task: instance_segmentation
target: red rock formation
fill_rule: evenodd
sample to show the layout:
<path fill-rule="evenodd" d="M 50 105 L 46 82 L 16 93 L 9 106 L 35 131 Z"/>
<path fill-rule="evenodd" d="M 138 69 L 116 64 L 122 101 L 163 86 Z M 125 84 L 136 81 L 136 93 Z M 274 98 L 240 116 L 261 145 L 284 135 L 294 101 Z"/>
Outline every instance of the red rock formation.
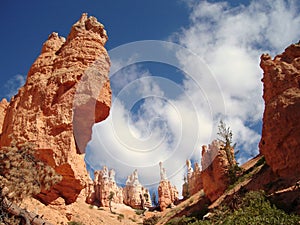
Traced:
<path fill-rule="evenodd" d="M 115 193 L 114 194 L 114 198 L 113 196 L 112 202 L 122 204 L 123 202 L 123 195 L 122 188 L 118 187 L 115 180 L 115 173 L 113 169 L 109 171 L 108 170 L 106 166 L 105 167 L 104 165 L 103 170 L 97 171 L 95 171 L 94 176 L 94 182 L 89 184 L 86 202 L 90 204 L 107 207 L 109 206 L 109 197 L 111 192 Z"/>
<path fill-rule="evenodd" d="M 5 98 L 1 100 L 0 105 L 0 135 L 2 132 L 2 128 L 4 120 L 5 114 L 6 114 L 6 110 L 9 104 Z"/>
<path fill-rule="evenodd" d="M 111 92 L 108 77 L 110 63 L 107 52 L 104 47 L 107 37 L 104 27 L 93 17 L 88 17 L 84 13 L 79 21 L 74 24 L 67 39 L 59 37 L 57 33 L 52 33 L 44 44 L 40 55 L 30 68 L 25 85 L 19 91 L 17 95 L 12 98 L 7 110 L 2 129 L 1 142 L 2 146 L 10 145 L 12 138 L 20 142 L 30 141 L 35 143 L 38 157 L 55 168 L 56 172 L 63 176 L 63 180 L 49 191 L 44 191 L 37 197 L 43 202 L 47 204 L 59 197 L 63 198 L 67 204 L 74 202 L 79 194 L 86 184 L 88 177 L 83 158 L 84 156 L 77 153 L 84 153 L 85 145 L 90 138 L 92 125 L 108 117 L 111 101 Z"/>
<path fill-rule="evenodd" d="M 194 170 L 191 166 L 191 163 L 188 159 L 187 161 L 187 167 L 188 171 L 186 180 L 184 184 L 183 185 L 182 194 L 184 198 L 186 198 L 192 195 L 193 195 L 202 189 L 203 189 L 203 185 L 201 172 L 198 163 L 195 163 L 194 168 Z"/>
<path fill-rule="evenodd" d="M 264 76 L 262 80 L 264 84 L 264 92 L 263 97 L 265 101 L 265 110 L 263 116 L 263 122 L 262 137 L 259 145 L 261 153 L 265 156 L 266 162 L 272 169 L 274 172 L 282 177 L 291 178 L 300 177 L 300 112 L 300 44 L 294 44 L 285 49 L 284 53 L 277 56 L 272 60 L 270 56 L 266 54 L 262 55 L 260 65 L 264 72 Z"/>
<path fill-rule="evenodd" d="M 178 192 L 176 188 L 176 187 L 171 185 L 170 181 L 166 180 L 161 180 L 159 184 L 158 190 L 159 200 L 159 204 L 161 211 L 165 211 L 167 207 L 171 207 L 174 203 L 174 202 L 178 200 Z"/>
<path fill-rule="evenodd" d="M 203 188 L 206 195 L 211 201 L 215 201 L 218 197 L 222 195 L 227 188 L 230 182 L 229 176 L 228 172 L 229 166 L 228 160 L 226 156 L 226 152 L 223 150 L 224 146 L 220 141 L 215 140 L 209 145 L 208 150 L 206 146 L 202 146 L 202 159 L 201 163 L 204 170 L 202 172 L 202 176 Z M 234 151 L 232 148 L 232 153 L 234 156 Z M 234 159 L 234 163 L 236 163 L 235 161 Z"/>
<path fill-rule="evenodd" d="M 171 206 L 175 203 L 174 202 L 178 200 L 178 191 L 174 185 L 173 187 L 168 179 L 167 180 L 166 171 L 164 167 L 163 169 L 162 162 L 159 163 L 160 167 L 160 174 L 161 180 L 159 184 L 158 191 L 159 200 L 159 204 L 161 211 L 167 210 L 166 209 L 166 208 Z"/>
<path fill-rule="evenodd" d="M 138 179 L 137 169 L 127 178 L 126 185 L 123 190 L 124 201 L 125 202 L 123 203 L 136 209 L 141 209 L 145 207 L 152 207 L 151 198 L 149 191 L 141 185 Z"/>

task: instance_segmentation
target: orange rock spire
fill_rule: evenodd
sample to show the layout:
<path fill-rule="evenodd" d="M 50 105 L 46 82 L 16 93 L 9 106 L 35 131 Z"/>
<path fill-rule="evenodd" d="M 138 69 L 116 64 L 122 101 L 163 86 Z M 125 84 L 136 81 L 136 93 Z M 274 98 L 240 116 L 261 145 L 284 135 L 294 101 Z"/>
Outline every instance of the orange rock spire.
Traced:
<path fill-rule="evenodd" d="M 52 33 L 44 44 L 41 53 L 31 67 L 28 73 L 26 83 L 12 99 L 6 110 L 1 137 L 1 146 L 10 145 L 12 138 L 19 142 L 33 142 L 36 146 L 36 152 L 39 158 L 55 168 L 56 172 L 62 175 L 63 179 L 49 191 L 44 191 L 37 197 L 43 202 L 47 204 L 59 197 L 63 198 L 67 204 L 74 202 L 88 181 L 88 177 L 84 162 L 83 155 L 77 154 L 84 152 L 85 147 L 91 136 L 91 128 L 94 123 L 103 120 L 108 116 L 111 103 L 111 91 L 108 76 L 110 64 L 109 57 L 104 45 L 107 40 L 107 36 L 103 26 L 93 17 L 89 17 L 84 13 L 79 21 L 74 24 L 67 39 L 59 37 L 57 33 Z"/>

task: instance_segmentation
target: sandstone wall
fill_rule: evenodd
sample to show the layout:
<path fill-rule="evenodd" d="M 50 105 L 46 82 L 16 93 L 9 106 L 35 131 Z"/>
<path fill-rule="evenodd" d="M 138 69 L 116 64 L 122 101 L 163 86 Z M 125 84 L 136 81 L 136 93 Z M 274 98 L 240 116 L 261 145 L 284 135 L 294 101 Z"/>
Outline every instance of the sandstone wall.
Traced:
<path fill-rule="evenodd" d="M 264 75 L 262 80 L 264 85 L 264 92 L 263 97 L 265 101 L 265 108 L 263 116 L 263 120 L 262 137 L 259 145 L 261 153 L 265 156 L 266 162 L 272 169 L 275 173 L 282 177 L 289 178 L 300 178 L 300 102 L 300 44 L 294 44 L 287 48 L 284 52 L 273 59 L 267 54 L 262 55 L 260 65 L 264 72 Z"/>

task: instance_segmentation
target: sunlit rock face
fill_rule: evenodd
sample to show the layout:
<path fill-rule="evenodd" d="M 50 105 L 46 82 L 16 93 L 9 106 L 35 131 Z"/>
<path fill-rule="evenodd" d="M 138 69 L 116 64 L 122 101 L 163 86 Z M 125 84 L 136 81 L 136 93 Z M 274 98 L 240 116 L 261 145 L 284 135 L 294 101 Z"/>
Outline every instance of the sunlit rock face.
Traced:
<path fill-rule="evenodd" d="M 136 170 L 127 178 L 126 184 L 124 188 L 117 186 L 115 179 L 115 172 L 113 169 L 109 170 L 105 165 L 102 170 L 96 171 L 94 173 L 94 181 L 91 181 L 87 187 L 86 192 L 87 193 L 86 202 L 89 204 L 107 207 L 109 206 L 111 192 L 113 195 L 111 202 L 119 204 L 125 204 L 135 209 L 141 209 L 152 206 L 151 201 L 151 197 L 149 191 L 139 182 L 137 170 Z"/>
<path fill-rule="evenodd" d="M 104 45 L 107 40 L 107 36 L 103 26 L 96 18 L 83 14 L 79 21 L 74 24 L 67 39 L 61 37 L 56 33 L 52 33 L 43 45 L 41 53 L 31 67 L 28 73 L 26 83 L 11 100 L 7 109 L 1 111 L 6 111 L 1 136 L 1 146 L 9 146 L 13 138 L 18 142 L 33 142 L 36 147 L 36 153 L 39 158 L 53 167 L 63 177 L 61 182 L 52 187 L 51 191 L 44 191 L 36 197 L 47 204 L 62 196 L 67 204 L 74 202 L 88 181 L 88 177 L 83 157 L 84 149 L 91 136 L 91 128 L 94 123 L 102 121 L 108 116 L 111 103 L 111 91 L 108 76 L 110 65 L 110 60 Z"/>
<path fill-rule="evenodd" d="M 133 207 L 131 208 L 139 209 L 152 206 L 150 193 L 149 192 L 145 187 L 144 188 L 140 182 L 139 182 L 137 170 L 136 170 L 127 178 L 126 185 L 123 190 L 124 202 L 127 205 Z"/>
<path fill-rule="evenodd" d="M 300 177 L 300 106 L 300 45 L 299 44 L 293 44 L 287 48 L 285 50 L 282 54 L 278 55 L 273 59 L 267 54 L 262 55 L 260 65 L 264 72 L 264 75 L 262 80 L 264 85 L 264 92 L 263 96 L 265 103 L 265 108 L 263 116 L 263 122 L 262 137 L 259 145 L 261 153 L 265 156 L 266 162 L 276 174 L 282 177 L 294 179 Z"/>
<path fill-rule="evenodd" d="M 163 169 L 162 162 L 159 163 L 160 167 L 160 176 L 161 178 L 158 189 L 159 205 L 161 211 L 165 211 L 167 208 L 172 206 L 178 199 L 178 191 L 176 187 L 177 186 L 172 186 L 170 182 L 167 178 L 166 171 L 164 167 Z"/>
<path fill-rule="evenodd" d="M 7 108 L 9 104 L 9 103 L 5 98 L 1 100 L 0 105 L 0 135 L 2 132 L 2 128 L 4 120 L 6 113 Z"/>
<path fill-rule="evenodd" d="M 184 198 L 186 198 L 192 195 L 193 195 L 202 189 L 203 189 L 202 173 L 198 164 L 199 163 L 195 163 L 194 165 L 194 169 L 191 165 L 190 159 L 186 161 L 187 171 L 188 169 L 187 174 L 185 182 L 183 185 L 182 194 Z"/>
<path fill-rule="evenodd" d="M 202 159 L 201 164 L 203 169 L 202 174 L 203 189 L 206 195 L 211 201 L 215 201 L 219 197 L 220 197 L 227 188 L 230 182 L 229 175 L 229 162 L 226 155 L 226 151 L 223 150 L 224 146 L 222 142 L 215 140 L 208 146 L 202 146 Z M 234 148 L 231 149 L 231 154 L 234 155 Z M 233 163 L 237 163 L 236 162 L 233 156 Z"/>
<path fill-rule="evenodd" d="M 112 201 L 112 202 L 122 204 L 123 202 L 123 192 L 122 188 L 117 186 L 115 179 L 115 172 L 113 169 L 109 170 L 105 165 L 102 170 L 96 171 L 94 173 L 94 181 L 89 184 L 87 194 L 86 202 L 89 204 L 101 206 L 105 207 L 109 207 L 109 202 Z M 110 196 L 112 192 L 113 194 L 112 198 L 110 201 Z"/>

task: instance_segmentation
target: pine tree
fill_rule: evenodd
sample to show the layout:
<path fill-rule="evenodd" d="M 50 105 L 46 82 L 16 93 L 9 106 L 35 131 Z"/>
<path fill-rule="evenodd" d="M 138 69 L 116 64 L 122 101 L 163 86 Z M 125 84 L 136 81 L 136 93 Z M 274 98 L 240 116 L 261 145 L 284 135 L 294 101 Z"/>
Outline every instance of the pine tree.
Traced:
<path fill-rule="evenodd" d="M 238 172 L 242 171 L 241 170 L 241 168 L 236 164 L 234 152 L 232 150 L 235 148 L 236 144 L 231 144 L 233 143 L 232 138 L 233 136 L 232 131 L 229 126 L 228 128 L 225 123 L 221 120 L 219 126 L 218 125 L 219 132 L 217 133 L 219 136 L 218 140 L 224 143 L 224 147 L 223 150 L 225 151 L 227 160 L 228 160 L 229 166 L 228 170 L 229 172 L 230 183 L 232 184 L 233 183 L 237 180 L 238 176 Z"/>
<path fill-rule="evenodd" d="M 111 213 L 113 213 L 112 210 L 112 205 L 111 204 L 115 194 L 113 191 L 111 191 L 109 197 L 108 196 L 109 204 L 109 208 Z"/>

